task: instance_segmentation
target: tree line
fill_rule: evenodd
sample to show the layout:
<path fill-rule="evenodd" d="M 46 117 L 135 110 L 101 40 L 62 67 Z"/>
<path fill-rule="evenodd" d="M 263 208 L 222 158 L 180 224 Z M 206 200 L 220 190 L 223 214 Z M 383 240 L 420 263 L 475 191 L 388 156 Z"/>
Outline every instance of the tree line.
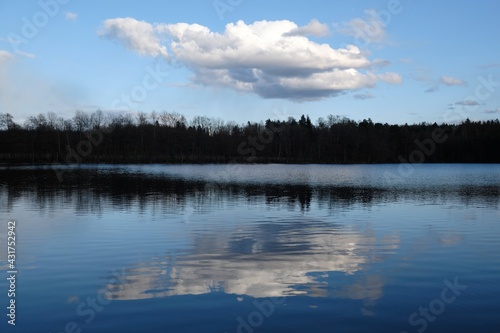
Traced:
<path fill-rule="evenodd" d="M 303 115 L 298 119 L 290 117 L 286 120 L 271 120 L 242 124 L 204 116 L 197 116 L 190 120 L 176 112 L 159 112 L 111 115 L 98 110 L 91 113 L 76 111 L 72 119 L 65 119 L 52 112 L 31 116 L 21 125 L 16 123 L 10 114 L 0 114 L 0 163 L 238 163 L 398 163 L 403 162 L 422 163 L 500 163 L 500 120 L 472 121 L 468 119 L 459 124 L 446 124 L 428 123 L 396 125 L 375 123 L 370 119 L 355 121 L 344 117 L 332 115 L 312 122 L 309 116 Z"/>

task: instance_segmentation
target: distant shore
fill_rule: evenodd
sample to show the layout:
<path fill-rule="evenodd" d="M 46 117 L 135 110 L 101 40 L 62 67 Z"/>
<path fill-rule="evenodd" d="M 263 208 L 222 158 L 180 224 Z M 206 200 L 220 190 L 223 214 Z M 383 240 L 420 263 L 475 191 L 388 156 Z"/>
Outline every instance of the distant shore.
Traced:
<path fill-rule="evenodd" d="M 0 163 L 63 164 L 97 163 L 118 164 L 158 163 L 179 164 L 272 163 L 301 164 L 372 164 L 395 163 L 500 163 L 500 120 L 478 121 L 465 120 L 459 124 L 432 124 L 394 125 L 375 123 L 370 119 L 357 122 L 344 117 L 332 116 L 312 122 L 309 116 L 302 115 L 300 119 L 270 120 L 240 125 L 206 117 L 196 117 L 189 122 L 179 114 L 163 114 L 164 120 L 157 115 L 139 114 L 137 121 L 130 117 L 103 118 L 102 113 L 87 114 L 78 111 L 73 119 L 66 120 L 40 114 L 21 126 L 13 122 L 12 117 L 2 117 L 9 120 L 0 128 Z"/>

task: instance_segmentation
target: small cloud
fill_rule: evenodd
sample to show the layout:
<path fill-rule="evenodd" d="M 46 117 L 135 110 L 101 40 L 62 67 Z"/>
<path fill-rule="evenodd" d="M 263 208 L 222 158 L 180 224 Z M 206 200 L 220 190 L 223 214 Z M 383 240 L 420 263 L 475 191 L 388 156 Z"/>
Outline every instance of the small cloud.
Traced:
<path fill-rule="evenodd" d="M 398 74 L 393 72 L 388 72 L 386 73 L 385 73 L 377 75 L 378 78 L 383 81 L 389 84 L 400 84 L 403 82 L 403 78 Z"/>
<path fill-rule="evenodd" d="M 500 114 L 500 108 L 498 108 L 494 109 L 484 110 L 484 113 L 489 114 Z"/>
<path fill-rule="evenodd" d="M 13 54 L 9 52 L 4 50 L 0 50 L 0 64 L 9 60 L 13 58 L 14 56 Z"/>
<path fill-rule="evenodd" d="M 468 83 L 460 79 L 448 76 L 442 76 L 436 81 L 432 80 L 432 82 L 430 79 L 424 80 L 423 79 L 420 81 L 428 81 L 429 83 L 433 83 L 433 86 L 425 90 L 426 93 L 433 93 L 439 90 L 439 87 L 444 85 L 445 86 L 449 87 L 458 86 L 464 86 Z M 418 78 L 415 79 L 418 80 Z"/>
<path fill-rule="evenodd" d="M 0 38 L 0 42 L 5 42 L 10 44 L 15 50 L 19 48 L 17 47 L 21 44 L 25 43 L 25 40 L 21 37 L 17 35 L 13 34 L 6 37 L 7 38 L 1 37 Z"/>
<path fill-rule="evenodd" d="M 283 35 L 284 36 L 313 36 L 320 37 L 329 35 L 330 31 L 329 30 L 328 25 L 321 23 L 317 20 L 313 18 L 306 26 L 295 28 L 288 32 Z"/>
<path fill-rule="evenodd" d="M 174 87 L 186 88 L 190 88 L 195 89 L 200 87 L 191 82 L 174 82 L 172 83 L 167 84 L 167 86 Z"/>
<path fill-rule="evenodd" d="M 402 63 L 409 64 L 413 64 L 413 60 L 409 58 L 403 58 L 399 60 Z"/>
<path fill-rule="evenodd" d="M 356 18 L 344 23 L 340 24 L 337 30 L 338 33 L 356 38 L 357 40 L 366 44 L 375 43 L 384 43 L 387 38 L 384 22 L 381 21 L 375 9 L 364 10 L 365 18 Z"/>
<path fill-rule="evenodd" d="M 359 93 L 361 94 L 357 94 L 353 95 L 353 98 L 358 100 L 362 100 L 371 99 L 375 97 L 375 96 L 369 93 Z"/>
<path fill-rule="evenodd" d="M 480 105 L 478 101 L 470 100 L 463 100 L 465 101 L 456 102 L 455 105 L 468 106 L 476 106 Z"/>
<path fill-rule="evenodd" d="M 372 66 L 374 68 L 382 68 L 391 66 L 393 64 L 390 61 L 382 59 L 375 59 L 374 61 L 373 59 Z"/>
<path fill-rule="evenodd" d="M 34 54 L 22 51 L 17 51 L 16 53 L 22 56 L 27 58 L 34 59 L 36 56 Z"/>
<path fill-rule="evenodd" d="M 76 21 L 78 16 L 76 13 L 70 12 L 69 11 L 65 13 L 65 19 L 68 21 Z"/>
<path fill-rule="evenodd" d="M 447 86 L 463 86 L 466 84 L 465 81 L 455 78 L 447 76 L 442 76 L 439 80 L 439 82 Z"/>

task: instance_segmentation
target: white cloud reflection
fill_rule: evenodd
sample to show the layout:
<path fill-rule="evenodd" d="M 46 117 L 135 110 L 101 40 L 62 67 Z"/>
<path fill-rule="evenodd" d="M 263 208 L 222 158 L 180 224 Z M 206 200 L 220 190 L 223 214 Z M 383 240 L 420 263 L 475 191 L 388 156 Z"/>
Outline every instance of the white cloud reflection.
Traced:
<path fill-rule="evenodd" d="M 327 297 L 327 283 L 324 278 L 326 272 L 340 272 L 350 275 L 362 270 L 364 265 L 372 262 L 371 249 L 375 247 L 377 241 L 372 235 L 349 230 L 335 230 L 315 227 L 304 230 L 297 230 L 282 232 L 272 235 L 272 246 L 265 241 L 252 241 L 263 237 L 240 239 L 235 245 L 234 235 L 223 234 L 213 235 L 197 242 L 193 252 L 173 257 L 157 258 L 148 263 L 127 269 L 120 282 L 106 286 L 106 298 L 118 300 L 132 300 L 183 295 L 199 295 L 217 291 L 238 295 L 246 295 L 257 298 L 304 295 L 312 297 Z M 377 245 L 378 250 L 384 248 L 386 253 L 398 248 L 399 238 L 393 242 L 384 241 Z M 379 284 L 375 293 L 371 291 L 355 293 L 357 297 L 367 294 L 372 301 L 382 295 L 382 285 Z M 350 295 L 347 291 L 341 295 Z"/>

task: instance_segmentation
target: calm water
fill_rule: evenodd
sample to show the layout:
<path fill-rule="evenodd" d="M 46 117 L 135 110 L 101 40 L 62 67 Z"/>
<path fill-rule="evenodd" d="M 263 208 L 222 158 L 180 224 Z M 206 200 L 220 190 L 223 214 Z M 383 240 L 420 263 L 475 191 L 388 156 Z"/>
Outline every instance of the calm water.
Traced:
<path fill-rule="evenodd" d="M 413 168 L 395 165 L 355 166 L 234 165 L 176 166 L 148 165 L 144 166 L 82 166 L 57 170 L 64 182 L 57 181 L 56 172 L 49 167 L 0 168 L 0 265 L 3 273 L 0 282 L 0 331 L 17 332 L 240 332 L 498 332 L 500 328 L 500 165 L 424 165 Z M 7 324 L 7 222 L 10 218 L 17 221 L 16 327 Z"/>

